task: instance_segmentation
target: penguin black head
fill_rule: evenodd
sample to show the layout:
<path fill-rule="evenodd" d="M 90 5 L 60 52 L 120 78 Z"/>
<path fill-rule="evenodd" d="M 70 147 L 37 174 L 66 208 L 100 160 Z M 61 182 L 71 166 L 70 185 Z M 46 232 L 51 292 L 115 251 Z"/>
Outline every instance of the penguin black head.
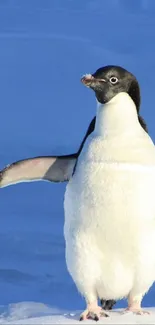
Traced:
<path fill-rule="evenodd" d="M 95 73 L 86 75 L 81 78 L 82 83 L 84 84 L 95 91 L 95 94 L 98 101 L 99 102 L 103 104 L 107 103 L 109 101 L 120 92 L 124 92 L 128 93 L 130 97 L 131 97 L 135 104 L 137 109 L 137 113 L 139 112 L 140 106 L 140 91 L 138 82 L 133 74 L 132 74 L 123 68 L 118 66 L 113 66 L 109 65 L 109 66 L 102 67 L 98 69 Z"/>

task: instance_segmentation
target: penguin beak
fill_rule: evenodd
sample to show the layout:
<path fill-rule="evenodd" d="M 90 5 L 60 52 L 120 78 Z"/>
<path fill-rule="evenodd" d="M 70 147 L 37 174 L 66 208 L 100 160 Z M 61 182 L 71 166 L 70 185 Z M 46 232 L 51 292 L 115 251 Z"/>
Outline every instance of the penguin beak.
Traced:
<path fill-rule="evenodd" d="M 90 74 L 88 74 L 84 75 L 81 79 L 81 81 L 86 87 L 91 88 L 94 90 L 97 90 L 95 89 L 100 88 L 101 84 L 102 82 L 102 84 L 106 82 L 106 80 L 104 79 L 98 79 L 94 77 L 94 76 Z"/>

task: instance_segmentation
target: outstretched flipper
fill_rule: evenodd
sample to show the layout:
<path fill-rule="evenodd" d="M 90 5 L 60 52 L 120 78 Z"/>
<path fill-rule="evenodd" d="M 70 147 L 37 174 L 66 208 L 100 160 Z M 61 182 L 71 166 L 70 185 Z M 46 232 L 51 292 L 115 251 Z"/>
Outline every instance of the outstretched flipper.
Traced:
<path fill-rule="evenodd" d="M 54 182 L 62 182 L 67 181 L 71 178 L 77 158 L 74 154 L 69 156 L 51 157 L 37 157 L 18 161 L 9 165 L 4 169 L 0 173 L 0 187 L 3 187 L 21 182 L 28 182 L 38 180 L 44 180 Z"/>
<path fill-rule="evenodd" d="M 84 138 L 77 153 L 69 155 L 63 156 L 48 156 L 36 157 L 18 161 L 11 164 L 7 166 L 2 170 L 0 172 L 0 187 L 4 187 L 18 183 L 23 182 L 28 182 L 40 180 L 44 180 L 54 182 L 63 182 L 68 181 L 72 176 L 74 172 L 76 167 L 77 159 L 83 147 L 85 141 L 89 134 L 94 131 L 95 123 L 95 117 L 91 122 Z"/>

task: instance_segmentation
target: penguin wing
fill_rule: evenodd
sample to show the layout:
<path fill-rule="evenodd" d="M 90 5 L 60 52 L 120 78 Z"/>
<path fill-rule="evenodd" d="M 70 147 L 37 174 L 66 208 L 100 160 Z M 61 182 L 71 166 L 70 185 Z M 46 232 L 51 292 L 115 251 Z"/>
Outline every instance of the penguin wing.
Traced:
<path fill-rule="evenodd" d="M 145 131 L 147 134 L 148 132 L 148 128 L 146 123 L 144 119 L 139 115 L 138 114 L 138 119 L 140 124 Z"/>
<path fill-rule="evenodd" d="M 0 187 L 3 187 L 21 182 L 28 182 L 38 180 L 44 180 L 54 182 L 62 182 L 67 181 L 71 178 L 77 158 L 75 154 L 67 156 L 49 157 L 45 156 L 32 158 L 15 162 L 7 166 L 2 170 L 0 172 Z"/>
<path fill-rule="evenodd" d="M 95 116 L 90 123 L 86 133 L 82 141 L 77 154 L 79 156 L 81 152 L 85 142 L 88 136 L 94 131 L 95 127 L 96 120 L 96 116 Z"/>
<path fill-rule="evenodd" d="M 95 116 L 89 126 L 83 140 L 77 153 L 69 155 L 63 156 L 48 156 L 36 157 L 18 161 L 11 164 L 7 166 L 2 170 L 0 172 L 0 187 L 4 187 L 18 183 L 23 182 L 28 182 L 40 180 L 44 180 L 54 182 L 64 182 L 69 180 L 72 176 L 76 165 L 77 159 L 83 147 L 84 143 L 91 132 L 93 132 L 95 125 Z"/>

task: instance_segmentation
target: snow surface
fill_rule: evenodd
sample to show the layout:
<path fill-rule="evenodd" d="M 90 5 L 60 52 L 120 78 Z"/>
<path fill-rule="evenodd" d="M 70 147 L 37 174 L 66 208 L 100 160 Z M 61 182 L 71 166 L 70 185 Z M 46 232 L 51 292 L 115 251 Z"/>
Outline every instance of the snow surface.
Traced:
<path fill-rule="evenodd" d="M 148 124 L 150 134 L 155 141 L 155 106 L 154 102 L 155 82 L 155 0 L 149 0 L 48 0 L 0 0 L 0 99 L 1 117 L 0 140 L 0 168 L 13 161 L 37 155 L 64 154 L 71 153 L 77 149 L 91 119 L 95 114 L 96 103 L 93 93 L 85 88 L 80 82 L 80 77 L 85 73 L 91 73 L 101 66 L 109 64 L 115 64 L 123 66 L 135 74 L 140 82 L 142 93 L 142 114 Z M 66 184 L 56 184 L 41 182 L 19 184 L 0 190 L 0 316 L 0 323 L 27 324 L 77 323 L 80 311 L 84 309 L 85 305 L 66 269 L 64 250 L 63 225 L 63 197 Z M 118 309 L 126 306 L 126 301 L 120 301 L 109 318 L 103 319 L 100 323 L 155 324 L 155 310 L 148 316 L 121 315 Z M 155 306 L 155 285 L 144 298 L 143 305 L 150 308 Z"/>
<path fill-rule="evenodd" d="M 67 312 L 60 310 L 52 308 L 46 305 L 41 303 L 27 302 L 21 302 L 23 303 L 14 304 L 10 305 L 8 311 L 3 313 L 0 319 L 0 324 L 59 324 L 79 324 L 80 311 L 72 312 Z M 155 308 L 148 308 L 147 311 L 149 311 L 151 315 L 138 316 L 131 313 L 126 313 L 128 314 L 123 313 L 123 309 L 119 309 L 109 312 L 109 317 L 100 319 L 98 323 L 103 324 L 155 324 Z M 94 324 L 94 321 L 88 320 L 83 323 Z"/>

